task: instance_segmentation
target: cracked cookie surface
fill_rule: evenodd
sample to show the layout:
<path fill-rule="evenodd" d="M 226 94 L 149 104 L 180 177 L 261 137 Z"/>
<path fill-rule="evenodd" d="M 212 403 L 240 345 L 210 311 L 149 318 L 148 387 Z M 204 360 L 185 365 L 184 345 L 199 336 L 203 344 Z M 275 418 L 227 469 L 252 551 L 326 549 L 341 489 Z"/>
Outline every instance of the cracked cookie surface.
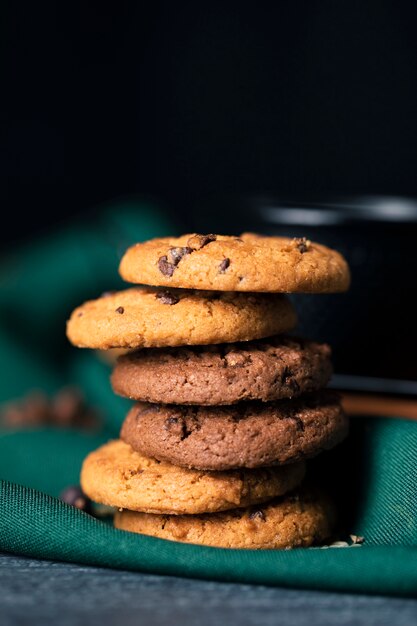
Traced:
<path fill-rule="evenodd" d="M 83 464 L 81 475 L 81 486 L 85 494 L 96 502 L 114 507 L 159 514 L 194 514 L 232 509 L 266 501 L 286 493 L 296 487 L 303 479 L 305 472 L 305 466 L 303 462 L 284 467 L 223 472 L 205 472 L 182 468 L 166 462 L 160 462 L 136 452 L 126 443 L 116 440 L 104 445 L 88 455 Z"/>
<path fill-rule="evenodd" d="M 141 453 L 179 465 L 206 470 L 226 470 L 244 467 L 252 468 L 286 464 L 313 457 L 324 450 L 332 448 L 346 437 L 348 430 L 348 420 L 342 409 L 337 394 L 327 391 L 321 391 L 300 398 L 266 403 L 248 402 L 226 407 L 170 405 L 139 403 L 130 410 L 122 426 L 120 437 Z"/>
<path fill-rule="evenodd" d="M 291 494 L 263 506 L 204 515 L 163 516 L 138 513 L 126 510 L 117 512 L 115 516 L 115 526 L 120 529 L 175 541 L 225 548 L 254 549 L 286 549 L 323 543 L 331 534 L 335 519 L 334 507 L 328 499 L 318 492 L 303 490 L 298 494 Z"/>
<path fill-rule="evenodd" d="M 303 238 L 295 239 L 283 237 L 265 237 L 251 233 L 245 233 L 238 237 L 218 235 L 187 234 L 177 238 L 160 238 L 136 244 L 127 250 L 120 263 L 119 271 L 123 279 L 131 283 L 208 290 L 255 292 L 326 293 L 347 291 L 350 283 L 350 273 L 347 263 L 341 254 L 325 246 Z"/>
<path fill-rule="evenodd" d="M 137 287 L 109 294 L 85 303 L 74 310 L 67 324 L 67 336 L 72 343 L 79 347 L 102 349 L 156 347 L 203 344 L 213 344 L 256 339 L 292 330 L 296 323 L 296 314 L 288 298 L 280 294 L 250 294 L 186 290 L 160 289 L 149 287 Z"/>
<path fill-rule="evenodd" d="M 112 374 L 112 386 L 116 393 L 140 401 L 169 404 L 228 405 L 247 400 L 262 400 L 263 402 L 293 397 L 322 388 L 327 384 L 332 372 L 329 346 L 297 338 L 276 336 L 271 338 L 244 343 L 164 349 L 145 349 L 120 357 Z"/>

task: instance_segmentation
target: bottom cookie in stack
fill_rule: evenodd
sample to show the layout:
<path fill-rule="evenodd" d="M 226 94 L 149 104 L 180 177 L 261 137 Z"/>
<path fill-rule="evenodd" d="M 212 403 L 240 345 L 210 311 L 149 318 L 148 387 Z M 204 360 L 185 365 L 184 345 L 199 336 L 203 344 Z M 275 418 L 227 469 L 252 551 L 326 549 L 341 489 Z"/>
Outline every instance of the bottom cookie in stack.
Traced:
<path fill-rule="evenodd" d="M 267 502 L 262 507 L 254 506 L 209 514 L 193 515 L 155 515 L 127 510 L 117 511 L 115 517 L 115 527 L 124 530 L 176 541 L 223 548 L 248 549 L 288 549 L 298 547 L 308 547 L 314 544 L 320 544 L 330 537 L 333 529 L 335 514 L 333 505 L 324 495 L 313 489 L 302 489 Z"/>

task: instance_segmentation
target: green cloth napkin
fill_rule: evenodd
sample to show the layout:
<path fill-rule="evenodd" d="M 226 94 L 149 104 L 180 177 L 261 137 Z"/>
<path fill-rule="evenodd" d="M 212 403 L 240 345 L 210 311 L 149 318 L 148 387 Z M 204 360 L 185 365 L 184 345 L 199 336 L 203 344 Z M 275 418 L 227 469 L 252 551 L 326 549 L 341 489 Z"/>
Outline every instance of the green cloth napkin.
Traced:
<path fill-rule="evenodd" d="M 34 557 L 178 576 L 295 587 L 417 596 L 417 423 L 398 419 L 354 419 L 350 438 L 335 450 L 321 455 L 309 464 L 309 474 L 325 485 L 338 504 L 342 539 L 351 534 L 363 536 L 365 543 L 357 547 L 299 549 L 287 551 L 266 551 L 226 550 L 188 545 L 127 533 L 61 502 L 57 497 L 65 487 L 78 483 L 81 464 L 87 453 L 109 439 L 116 437 L 130 403 L 113 395 L 108 380 L 110 369 L 94 352 L 74 350 L 65 341 L 65 322 L 71 310 L 84 299 L 121 285 L 116 273 L 118 261 L 124 248 L 134 241 L 174 231 L 166 219 L 153 207 L 132 204 L 105 212 L 92 222 L 81 223 L 32 245 L 3 261 L 0 273 L 0 400 L 9 400 L 37 387 L 52 392 L 63 384 L 76 383 L 82 387 L 90 403 L 100 410 L 104 425 L 100 432 L 89 433 L 73 430 L 44 429 L 0 432 L 0 550 Z"/>

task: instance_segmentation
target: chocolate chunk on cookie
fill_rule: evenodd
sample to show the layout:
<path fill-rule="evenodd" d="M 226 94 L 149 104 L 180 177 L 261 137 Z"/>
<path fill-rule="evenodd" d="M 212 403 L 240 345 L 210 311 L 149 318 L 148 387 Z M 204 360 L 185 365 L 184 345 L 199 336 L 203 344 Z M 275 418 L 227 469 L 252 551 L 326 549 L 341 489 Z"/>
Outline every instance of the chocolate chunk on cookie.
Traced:
<path fill-rule="evenodd" d="M 145 349 L 127 354 L 119 358 L 112 375 L 112 386 L 116 393 L 137 400 L 149 402 L 171 404 L 228 405 L 247 400 L 269 401 L 293 397 L 322 388 L 326 385 L 331 375 L 330 349 L 327 345 L 285 336 L 277 336 L 267 339 L 243 343 L 163 349 Z"/>
<path fill-rule="evenodd" d="M 177 238 L 160 238 L 137 244 L 128 249 L 121 261 L 119 270 L 122 277 L 128 282 L 161 286 L 210 290 L 256 292 L 285 292 L 326 293 L 346 291 L 350 282 L 349 268 L 343 256 L 334 250 L 305 238 L 265 237 L 250 233 L 244 233 L 239 237 L 212 235 L 187 234 Z"/>
<path fill-rule="evenodd" d="M 122 427 L 121 438 L 141 453 L 182 466 L 208 470 L 224 470 L 240 468 L 252 468 L 293 463 L 301 459 L 311 458 L 342 441 L 348 433 L 348 421 L 342 409 L 337 394 L 327 391 L 321 391 L 294 400 L 283 400 L 269 403 L 249 402 L 227 407 L 164 405 L 139 403 L 131 409 Z"/>
<path fill-rule="evenodd" d="M 252 294 L 168 289 L 157 289 L 150 287 L 138 287 L 114 293 L 85 303 L 73 312 L 67 326 L 67 336 L 75 346 L 100 349 L 119 348 L 163 347 L 183 345 L 210 344 L 257 339 L 292 330 L 297 320 L 292 304 L 284 295 Z"/>
<path fill-rule="evenodd" d="M 305 467 L 303 462 L 289 466 L 263 469 L 222 472 L 204 472 L 187 469 L 146 457 L 136 452 L 125 442 L 117 440 L 105 445 L 88 455 L 83 464 L 81 476 L 81 485 L 84 493 L 96 502 L 115 507 L 151 513 L 194 514 L 219 511 L 261 503 L 288 492 L 298 486 L 304 477 Z"/>
<path fill-rule="evenodd" d="M 175 541 L 223 548 L 258 549 L 286 549 L 320 544 L 330 537 L 335 521 L 335 510 L 328 498 L 318 492 L 304 489 L 298 494 L 289 495 L 262 506 L 204 515 L 154 515 L 134 512 L 127 510 L 117 512 L 115 516 L 115 526 L 120 529 Z"/>

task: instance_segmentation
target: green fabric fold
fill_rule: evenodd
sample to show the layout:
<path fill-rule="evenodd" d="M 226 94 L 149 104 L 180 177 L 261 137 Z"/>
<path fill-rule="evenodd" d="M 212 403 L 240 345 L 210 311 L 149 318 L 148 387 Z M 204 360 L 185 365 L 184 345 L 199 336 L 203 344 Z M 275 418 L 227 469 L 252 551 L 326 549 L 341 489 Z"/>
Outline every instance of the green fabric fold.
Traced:
<path fill-rule="evenodd" d="M 417 549 L 403 546 L 362 546 L 357 548 L 299 549 L 288 551 L 263 551 L 227 550 L 186 545 L 120 531 L 45 494 L 2 481 L 0 488 L 0 504 L 2 512 L 0 523 L 0 546 L 2 550 L 34 557 L 152 573 L 225 581 L 289 587 L 403 595 L 415 595 L 417 588 Z"/>

